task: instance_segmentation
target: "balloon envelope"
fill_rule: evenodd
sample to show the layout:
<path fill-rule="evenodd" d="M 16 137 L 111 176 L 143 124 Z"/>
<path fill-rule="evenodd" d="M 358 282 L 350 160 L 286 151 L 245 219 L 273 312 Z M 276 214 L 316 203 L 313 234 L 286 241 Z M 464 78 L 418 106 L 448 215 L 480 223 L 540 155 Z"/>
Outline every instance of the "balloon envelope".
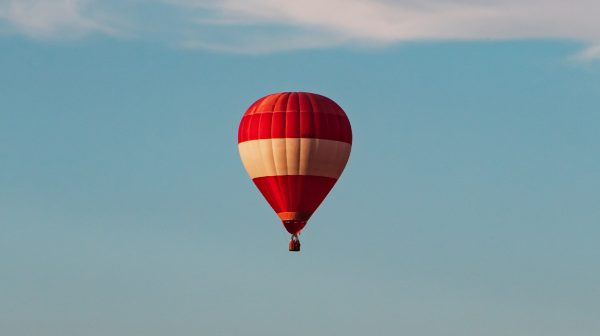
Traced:
<path fill-rule="evenodd" d="M 298 234 L 338 180 L 348 160 L 351 151 L 352 135 L 350 123 L 344 111 L 331 99 L 318 94 L 302 92 L 284 92 L 268 95 L 258 100 L 250 106 L 242 118 L 238 132 L 238 147 L 243 164 L 254 183 L 282 221 L 287 231 L 293 234 Z"/>

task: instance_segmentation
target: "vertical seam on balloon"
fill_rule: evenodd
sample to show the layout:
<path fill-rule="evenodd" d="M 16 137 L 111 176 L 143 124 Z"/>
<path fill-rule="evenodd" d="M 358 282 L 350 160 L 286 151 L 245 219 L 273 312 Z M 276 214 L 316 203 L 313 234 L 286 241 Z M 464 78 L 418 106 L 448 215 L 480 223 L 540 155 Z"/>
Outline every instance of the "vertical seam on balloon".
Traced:
<path fill-rule="evenodd" d="M 300 138 L 302 134 L 302 117 L 300 114 L 300 104 L 298 104 L 298 95 L 297 93 L 293 93 L 290 98 L 290 100 L 294 100 L 296 106 L 298 110 L 297 112 L 298 114 L 298 138 Z M 301 140 L 295 140 L 298 141 L 298 148 L 296 160 L 296 175 L 300 175 L 300 154 L 302 151 L 302 145 Z"/>
<path fill-rule="evenodd" d="M 311 108 L 313 115 L 313 119 L 317 119 L 318 118 L 317 114 L 321 112 L 321 111 L 316 108 L 317 103 L 313 96 L 308 95 L 311 106 Z M 315 138 L 322 138 L 323 128 L 323 124 L 321 119 L 319 119 L 319 125 L 320 123 L 319 131 L 320 129 L 320 134 L 315 134 Z M 319 148 L 319 143 L 317 140 L 315 143 L 315 149 L 314 147 L 315 152 L 318 152 Z"/>
<path fill-rule="evenodd" d="M 272 156 L 275 172 L 275 174 L 277 177 L 278 173 L 277 160 L 275 159 L 276 153 L 274 143 L 275 145 L 275 139 L 273 135 L 273 131 L 274 129 L 273 124 L 273 120 L 275 113 L 275 109 L 278 103 L 282 96 L 279 94 L 275 100 L 271 110 L 272 125 L 271 130 L 272 128 L 271 139 Z M 281 178 L 275 177 L 278 192 L 277 203 L 280 211 L 283 205 L 282 199 L 283 193 L 282 191 Z M 284 119 L 284 131 L 285 129 L 285 113 L 283 113 Z"/>
<path fill-rule="evenodd" d="M 265 166 L 266 165 L 262 151 L 261 145 L 258 141 L 257 143 L 259 147 L 260 159 L 261 162 L 260 163 L 262 166 L 263 171 L 266 171 Z M 260 114 L 258 120 L 259 118 L 259 126 L 257 130 L 257 135 L 261 135 L 260 134 L 260 128 L 262 120 L 263 114 Z M 256 137 L 259 138 L 258 136 Z"/>
<path fill-rule="evenodd" d="M 302 127 L 301 129 L 302 123 L 302 117 L 300 107 L 299 94 L 296 94 L 294 97 L 296 101 L 296 104 L 298 112 L 298 120 L 299 124 L 298 131 L 298 140 L 297 161 L 297 175 L 300 175 L 301 160 L 301 156 L 303 143 L 301 136 L 302 136 Z"/>
<path fill-rule="evenodd" d="M 271 119 L 271 134 L 270 138 L 271 148 L 272 154 L 270 158 L 272 161 L 273 168 L 275 171 L 275 177 L 277 173 L 277 172 L 275 160 L 274 145 L 273 147 L 274 137 L 274 133 L 275 129 L 274 125 L 274 111 L 275 105 L 273 105 L 271 109 L 270 115 Z M 274 198 L 274 200 L 278 206 L 279 202 L 279 192 L 278 192 L 278 198 Z M 276 183 L 273 184 L 273 188 L 277 187 L 277 190 L 279 191 L 279 187 L 276 180 Z M 277 211 L 279 209 L 273 209 Z"/>
<path fill-rule="evenodd" d="M 296 152 L 294 158 L 293 158 L 297 164 L 296 176 L 300 176 L 300 156 L 302 149 L 302 143 L 301 139 L 302 131 L 302 123 L 300 111 L 300 105 L 298 99 L 299 94 L 297 93 L 289 98 L 291 102 L 292 100 L 297 108 L 293 113 L 297 114 L 296 115 L 297 125 L 296 129 L 297 133 L 294 134 L 294 142 L 296 147 Z M 301 186 L 298 178 L 290 178 L 290 183 L 293 187 L 294 193 L 293 192 L 294 198 L 293 208 L 296 209 L 298 205 L 300 199 L 298 191 Z M 292 190 L 292 188 L 289 189 Z"/>
<path fill-rule="evenodd" d="M 333 101 L 328 99 L 328 101 L 331 107 L 336 113 L 334 121 L 336 130 L 336 138 L 339 139 L 343 139 L 343 128 L 341 122 L 340 113 L 336 105 Z M 340 153 L 340 146 L 341 148 L 340 142 L 336 142 L 335 156 L 334 158 L 336 163 L 340 161 L 342 153 Z M 341 175 L 338 175 L 338 179 L 339 177 Z"/>
<path fill-rule="evenodd" d="M 335 129 L 335 133 L 336 139 L 344 138 L 343 137 L 343 130 L 342 128 L 340 114 L 337 108 L 337 107 L 333 101 L 329 99 L 327 99 L 328 103 L 333 111 L 335 111 L 335 114 L 333 115 L 334 119 Z"/>
<path fill-rule="evenodd" d="M 316 133 L 315 122 L 317 118 L 317 110 L 314 105 L 313 96 L 309 94 L 304 94 L 303 96 L 308 103 L 310 103 L 306 106 L 310 108 L 310 113 L 312 116 L 312 124 L 311 126 L 315 131 L 313 135 L 314 137 L 318 137 L 320 135 Z M 315 148 L 313 148 L 313 141 L 310 141 L 309 144 L 306 166 L 306 174 L 309 175 L 313 172 L 311 170 L 312 164 L 313 156 L 315 152 Z M 301 177 L 300 188 L 299 188 L 303 198 L 307 197 L 309 193 L 305 192 L 306 183 L 306 177 L 302 178 Z M 309 217 L 312 216 L 311 209 L 300 209 L 303 211 L 309 211 L 310 213 Z M 299 205 L 307 202 L 303 199 L 300 199 Z"/>
<path fill-rule="evenodd" d="M 292 200 L 291 183 L 291 179 L 287 176 L 289 176 L 289 168 L 287 164 L 288 144 L 288 123 L 289 103 L 290 99 L 289 98 L 289 94 L 285 94 L 285 109 L 284 113 L 286 117 L 284 129 L 284 154 L 286 162 L 286 166 L 285 175 L 287 177 L 284 177 L 285 181 L 286 206 L 289 206 Z"/>

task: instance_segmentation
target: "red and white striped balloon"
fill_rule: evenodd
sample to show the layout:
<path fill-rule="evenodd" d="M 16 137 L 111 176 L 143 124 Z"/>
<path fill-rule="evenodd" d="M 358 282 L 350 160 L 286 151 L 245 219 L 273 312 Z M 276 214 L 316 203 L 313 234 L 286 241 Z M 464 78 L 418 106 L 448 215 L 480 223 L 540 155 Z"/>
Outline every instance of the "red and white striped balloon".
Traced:
<path fill-rule="evenodd" d="M 280 218 L 287 231 L 293 235 L 298 234 L 338 180 L 349 158 L 352 140 L 352 132 L 349 120 L 344 111 L 331 99 L 318 94 L 302 92 L 285 92 L 268 95 L 258 100 L 249 107 L 241 121 L 238 133 L 238 145 L 241 159 L 249 175 L 262 194 Z"/>

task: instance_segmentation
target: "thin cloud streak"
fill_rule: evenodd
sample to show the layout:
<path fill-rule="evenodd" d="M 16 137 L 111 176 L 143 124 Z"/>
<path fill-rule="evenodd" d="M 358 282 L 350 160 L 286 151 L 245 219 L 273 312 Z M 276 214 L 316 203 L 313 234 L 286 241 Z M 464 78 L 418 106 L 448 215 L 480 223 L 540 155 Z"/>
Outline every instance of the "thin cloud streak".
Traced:
<path fill-rule="evenodd" d="M 116 34 L 117 31 L 99 18 L 101 13 L 98 11 L 92 15 L 88 15 L 84 14 L 84 9 L 90 2 L 79 0 L 6 0 L 0 2 L 0 19 L 4 19 L 8 23 L 11 30 L 15 30 L 32 38 L 45 39 L 53 39 L 74 38 L 83 36 L 91 32 L 99 32 L 105 34 Z"/>
<path fill-rule="evenodd" d="M 595 59 L 600 59 L 600 44 L 596 45 L 593 45 L 583 50 L 575 55 L 574 58 L 575 60 L 584 61 L 589 61 Z"/>
<path fill-rule="evenodd" d="M 596 18 L 600 10 L 600 1 L 594 0 L 520 0 L 325 0 L 158 0 L 143 2 L 132 0 L 123 1 L 120 14 L 136 24 L 117 30 L 100 6 L 110 7 L 112 3 L 95 0 L 0 0 L 0 20 L 4 19 L 12 29 L 32 37 L 46 39 L 80 37 L 90 33 L 137 35 L 143 37 L 156 38 L 156 18 L 146 18 L 135 9 L 152 8 L 172 14 L 161 18 L 161 36 L 169 36 L 169 42 L 188 48 L 201 48 L 226 52 L 263 53 L 299 49 L 324 48 L 342 46 L 382 46 L 408 41 L 541 39 L 565 39 L 583 42 L 590 46 L 576 56 L 581 59 L 600 59 L 600 21 Z"/>
<path fill-rule="evenodd" d="M 332 46 L 343 44 L 384 45 L 406 41 L 517 39 L 555 38 L 576 40 L 591 44 L 600 41 L 600 21 L 595 13 L 600 13 L 600 2 L 587 0 L 575 0 L 568 3 L 556 0 L 489 1 L 475 0 L 459 0 L 455 1 L 441 0 L 419 1 L 310 0 L 298 1 L 272 0 L 166 0 L 169 4 L 191 10 L 197 22 L 214 22 L 216 26 L 235 26 L 237 22 L 244 22 L 237 30 L 243 40 L 248 24 L 286 26 L 304 33 L 306 42 L 315 37 L 329 36 Z M 287 49 L 284 37 L 265 31 L 262 41 L 273 41 L 272 51 Z M 224 47 L 242 52 L 254 52 L 252 46 L 247 44 L 236 45 L 228 42 Z M 269 49 L 268 45 L 258 44 L 255 49 L 262 50 Z M 297 44 L 293 42 L 289 48 L 298 48 Z M 314 47 L 308 42 L 307 48 Z"/>

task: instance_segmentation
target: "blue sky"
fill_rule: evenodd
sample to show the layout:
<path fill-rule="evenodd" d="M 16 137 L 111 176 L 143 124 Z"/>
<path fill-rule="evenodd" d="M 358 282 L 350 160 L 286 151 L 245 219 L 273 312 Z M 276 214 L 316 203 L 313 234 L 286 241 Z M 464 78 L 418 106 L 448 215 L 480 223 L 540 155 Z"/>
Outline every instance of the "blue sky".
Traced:
<path fill-rule="evenodd" d="M 600 69 L 595 59 L 593 32 L 533 34 L 523 27 L 495 23 L 497 35 L 449 38 L 380 38 L 376 29 L 356 34 L 343 24 L 327 25 L 300 10 L 283 6 L 275 13 L 268 8 L 277 1 L 256 1 L 245 7 L 236 2 L 86 2 L 0 2 L 0 213 L 0 333 L 10 335 L 155 335 L 178 334 L 221 335 L 367 335 L 596 335 L 600 333 L 599 247 L 600 197 Z M 288 90 L 314 91 L 333 98 L 346 110 L 354 128 L 354 150 L 342 178 L 302 234 L 303 251 L 297 255 L 287 252 L 288 235 L 249 180 L 237 155 L 236 133 L 239 119 L 249 104 L 265 94 Z M 415 4 L 379 1 L 376 9 L 354 0 L 344 16 L 357 7 L 367 14 Z M 480 8 L 481 2 L 433 2 L 427 8 Z M 549 2 L 547 15 L 557 20 L 558 3 Z M 434 21 L 459 35 L 454 21 Z M 579 6 L 568 14 L 588 22 Z M 187 21 L 194 12 L 203 20 L 202 26 Z M 502 18 L 510 2 L 496 6 Z M 189 35 L 207 37 L 187 44 Z M 427 9 L 413 10 L 429 18 Z M 291 35 L 292 46 L 281 42 Z"/>

